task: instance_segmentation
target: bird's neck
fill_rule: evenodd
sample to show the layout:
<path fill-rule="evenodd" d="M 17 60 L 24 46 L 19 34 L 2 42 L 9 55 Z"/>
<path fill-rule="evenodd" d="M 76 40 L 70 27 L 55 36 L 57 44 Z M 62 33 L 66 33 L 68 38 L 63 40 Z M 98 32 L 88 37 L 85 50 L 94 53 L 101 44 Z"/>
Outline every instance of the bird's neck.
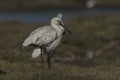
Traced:
<path fill-rule="evenodd" d="M 61 36 L 62 34 L 63 36 L 64 28 L 62 26 L 53 24 L 54 25 L 50 25 L 56 30 L 57 34 L 57 37 Z"/>

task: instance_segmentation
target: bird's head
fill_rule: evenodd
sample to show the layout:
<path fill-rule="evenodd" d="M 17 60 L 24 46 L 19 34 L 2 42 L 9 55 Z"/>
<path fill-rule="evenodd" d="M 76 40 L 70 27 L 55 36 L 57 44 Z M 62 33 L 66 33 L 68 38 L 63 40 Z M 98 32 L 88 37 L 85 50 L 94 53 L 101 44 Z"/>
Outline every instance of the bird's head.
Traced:
<path fill-rule="evenodd" d="M 68 30 L 64 25 L 62 21 L 59 17 L 54 17 L 51 21 L 51 26 L 53 27 L 62 26 L 65 30 L 66 31 L 70 34 L 72 34 L 71 31 Z"/>
<path fill-rule="evenodd" d="M 54 26 L 54 25 L 59 26 L 61 22 L 61 21 L 58 17 L 54 17 L 51 21 L 51 25 Z"/>

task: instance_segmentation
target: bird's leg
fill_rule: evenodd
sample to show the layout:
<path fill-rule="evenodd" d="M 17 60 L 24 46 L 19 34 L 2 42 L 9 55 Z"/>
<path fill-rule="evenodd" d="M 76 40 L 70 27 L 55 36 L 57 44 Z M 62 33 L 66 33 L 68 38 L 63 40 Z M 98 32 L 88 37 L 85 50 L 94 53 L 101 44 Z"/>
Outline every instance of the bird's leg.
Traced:
<path fill-rule="evenodd" d="M 51 69 L 51 55 L 48 51 L 47 55 L 48 55 L 47 63 L 48 61 L 48 68 Z"/>
<path fill-rule="evenodd" d="M 44 52 L 43 53 L 43 48 L 41 48 L 41 58 L 42 66 L 44 66 L 43 54 Z"/>
<path fill-rule="evenodd" d="M 47 50 L 45 47 L 44 50 L 47 54 L 47 57 L 48 69 L 51 69 L 51 55 Z"/>

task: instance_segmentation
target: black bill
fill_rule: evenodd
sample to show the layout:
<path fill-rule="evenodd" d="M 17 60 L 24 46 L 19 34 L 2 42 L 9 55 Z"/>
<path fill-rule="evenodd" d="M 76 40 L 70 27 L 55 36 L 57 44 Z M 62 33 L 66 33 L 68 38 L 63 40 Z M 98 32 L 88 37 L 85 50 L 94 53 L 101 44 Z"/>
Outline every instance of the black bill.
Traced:
<path fill-rule="evenodd" d="M 69 30 L 60 22 L 60 24 L 71 36 L 72 34 L 73 33 Z"/>

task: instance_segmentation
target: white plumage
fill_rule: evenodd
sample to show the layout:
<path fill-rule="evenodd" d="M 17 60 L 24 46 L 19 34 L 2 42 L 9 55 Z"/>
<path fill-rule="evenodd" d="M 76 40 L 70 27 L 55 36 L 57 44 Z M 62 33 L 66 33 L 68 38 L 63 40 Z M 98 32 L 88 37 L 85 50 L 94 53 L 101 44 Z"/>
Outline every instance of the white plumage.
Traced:
<path fill-rule="evenodd" d="M 32 46 L 36 47 L 35 48 L 33 51 L 32 56 L 32 58 L 35 58 L 39 56 L 39 55 L 45 53 L 43 52 L 48 52 L 48 53 L 53 50 L 58 46 L 60 42 L 62 37 L 63 37 L 63 34 L 65 30 L 69 32 L 70 34 L 70 31 L 66 29 L 62 21 L 62 14 L 58 14 L 57 17 L 55 17 L 51 20 L 50 25 L 41 27 L 33 31 L 26 39 L 23 44 L 23 47 Z M 48 67 L 50 67 L 49 62 L 50 64 L 50 54 L 48 54 Z"/>
<path fill-rule="evenodd" d="M 50 41 L 48 39 L 52 40 L 51 45 L 50 43 L 47 47 L 46 46 L 47 51 L 54 50 L 59 44 L 61 40 L 62 36 L 63 35 L 61 34 L 57 36 L 61 36 L 59 37 L 55 40 L 53 42 L 54 37 L 53 39 L 50 39 L 55 36 L 57 37 L 56 33 L 57 34 L 55 30 L 54 32 L 55 29 L 50 26 L 43 26 L 45 27 L 41 27 L 33 31 L 24 42 L 23 45 L 25 47 L 30 45 L 31 44 L 38 44 L 42 45 L 40 44 L 42 41 L 43 44 L 47 41 Z M 41 50 L 37 49 L 35 49 L 34 51 L 33 49 L 32 58 L 36 58 L 37 57 L 41 54 Z M 60 19 L 62 24 L 63 24 L 62 19 L 63 16 L 60 12 L 57 17 Z M 58 31 L 60 32 L 64 33 L 63 32 L 64 29 L 61 29 L 61 30 Z M 44 36 L 46 37 L 42 38 L 41 39 L 40 41 L 40 37 Z M 46 40 L 45 42 L 44 39 Z M 52 25 L 52 22 L 51 23 Z"/>
<path fill-rule="evenodd" d="M 41 49 L 39 48 L 35 48 L 37 49 L 34 49 L 32 54 L 32 58 L 37 58 L 41 53 Z"/>
<path fill-rule="evenodd" d="M 57 38 L 57 39 L 52 42 L 54 43 L 50 43 L 52 44 L 46 47 L 49 52 L 51 50 L 52 51 L 58 46 L 60 42 L 62 37 L 64 36 L 62 34 L 61 36 Z M 60 12 L 57 16 L 61 21 L 62 25 L 64 25 L 62 20 L 63 16 Z M 63 31 L 62 32 L 63 34 Z"/>
<path fill-rule="evenodd" d="M 47 45 L 54 41 L 57 36 L 57 32 L 56 31 L 53 27 L 49 26 L 44 26 L 46 27 L 41 27 L 32 32 L 24 42 L 23 45 L 25 47 L 31 45 L 29 44 L 34 44 L 39 46 L 43 45 Z"/>

